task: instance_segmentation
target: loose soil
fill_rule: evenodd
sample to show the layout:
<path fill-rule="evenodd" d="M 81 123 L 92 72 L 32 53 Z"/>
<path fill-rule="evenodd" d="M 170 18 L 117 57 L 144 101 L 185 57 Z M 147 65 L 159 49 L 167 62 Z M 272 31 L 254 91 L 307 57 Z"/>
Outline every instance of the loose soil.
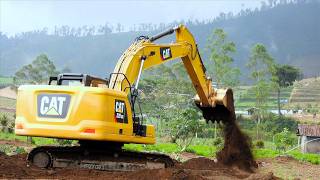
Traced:
<path fill-rule="evenodd" d="M 199 158 L 191 159 L 183 163 L 177 163 L 173 168 L 150 170 L 144 170 L 132 172 L 115 172 L 80 169 L 41 169 L 34 167 L 28 167 L 26 163 L 26 154 L 21 155 L 9 156 L 0 153 L 0 178 L 32 178 L 77 179 L 86 179 L 90 178 L 95 179 L 279 179 L 271 173 L 260 173 L 255 172 L 251 173 L 246 172 L 234 167 L 229 167 L 206 158 Z"/>
<path fill-rule="evenodd" d="M 318 180 L 320 176 L 320 170 L 319 172 L 320 165 L 315 165 L 310 163 L 304 162 L 303 163 L 293 158 L 287 157 L 276 157 L 278 158 L 270 159 L 261 159 L 257 160 L 259 165 L 259 167 L 257 171 L 258 175 L 260 173 L 266 173 L 271 171 L 273 172 L 275 176 L 285 179 L 303 179 Z"/>

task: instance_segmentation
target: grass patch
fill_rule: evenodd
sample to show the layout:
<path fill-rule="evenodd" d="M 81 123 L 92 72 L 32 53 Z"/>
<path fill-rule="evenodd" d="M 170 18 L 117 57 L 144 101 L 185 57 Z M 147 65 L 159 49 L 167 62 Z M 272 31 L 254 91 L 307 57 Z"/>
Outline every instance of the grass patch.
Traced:
<path fill-rule="evenodd" d="M 277 151 L 270 149 L 253 149 L 253 154 L 255 159 L 268 158 L 274 158 L 279 155 L 278 151 Z"/>
<path fill-rule="evenodd" d="M 141 151 L 154 152 L 158 152 L 170 154 L 175 153 L 179 153 L 182 151 L 181 150 L 178 145 L 177 145 L 173 143 L 157 143 L 159 144 L 152 145 L 132 144 L 125 144 L 124 149 L 132 151 Z M 186 152 L 194 153 L 194 154 L 202 156 L 209 157 L 215 156 L 215 154 L 217 150 L 217 148 L 213 146 L 201 145 L 190 145 L 186 150 Z"/>
<path fill-rule="evenodd" d="M 304 162 L 309 162 L 313 164 L 320 164 L 320 155 L 318 154 L 310 154 L 306 153 L 304 154 L 298 151 L 293 151 L 289 153 L 288 154 L 292 156 L 296 159 Z"/>
<path fill-rule="evenodd" d="M 25 153 L 26 153 L 26 151 L 24 147 L 15 146 L 11 145 L 4 144 L 0 146 L 0 152 L 2 152 L 8 155 L 20 154 Z"/>
<path fill-rule="evenodd" d="M 292 151 L 287 154 L 288 155 L 289 155 L 293 157 L 293 158 L 303 162 L 309 162 L 313 164 L 320 164 L 320 155 L 318 154 L 302 153 L 298 151 Z M 254 156 L 256 159 L 267 158 L 274 158 L 280 155 L 284 155 L 278 151 L 270 149 L 254 149 L 253 152 Z"/>
<path fill-rule="evenodd" d="M 46 145 L 57 145 L 57 143 L 55 139 L 53 138 L 34 137 L 32 137 L 33 144 L 37 146 Z M 5 140 L 17 140 L 25 142 L 27 142 L 27 137 L 25 136 L 18 136 L 14 134 L 10 133 L 8 133 L 0 132 L 0 139 Z"/>
<path fill-rule="evenodd" d="M 144 151 L 153 152 L 170 153 L 168 154 L 175 153 L 179 153 L 180 151 L 179 147 L 175 144 L 171 143 L 159 143 L 157 144 L 152 145 L 134 144 L 126 144 L 124 145 L 124 149 L 132 151 Z"/>
<path fill-rule="evenodd" d="M 188 152 L 196 154 L 201 156 L 210 157 L 215 157 L 216 153 L 219 150 L 214 146 L 198 145 L 193 145 L 189 146 L 186 150 L 186 152 Z"/>

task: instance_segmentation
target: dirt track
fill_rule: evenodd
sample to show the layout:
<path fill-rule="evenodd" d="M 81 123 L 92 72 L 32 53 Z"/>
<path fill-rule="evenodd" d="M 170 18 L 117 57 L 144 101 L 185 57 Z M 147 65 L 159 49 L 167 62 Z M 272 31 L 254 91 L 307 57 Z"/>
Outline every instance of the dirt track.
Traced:
<path fill-rule="evenodd" d="M 230 168 L 214 162 L 213 160 L 202 158 L 191 159 L 184 163 L 176 164 L 174 168 L 155 170 L 145 170 L 133 172 L 112 172 L 92 170 L 76 169 L 53 169 L 49 170 L 32 167 L 27 167 L 25 159 L 27 155 L 6 156 L 8 155 L 0 154 L 0 178 L 47 178 L 70 179 L 85 179 L 89 178 L 102 179 L 278 179 L 271 173 L 248 173 L 235 168 Z"/>

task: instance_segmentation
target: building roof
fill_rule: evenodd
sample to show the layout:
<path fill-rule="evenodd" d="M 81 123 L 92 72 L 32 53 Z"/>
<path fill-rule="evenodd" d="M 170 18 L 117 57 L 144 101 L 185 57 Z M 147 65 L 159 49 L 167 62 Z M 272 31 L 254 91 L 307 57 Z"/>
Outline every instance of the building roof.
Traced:
<path fill-rule="evenodd" d="M 303 124 L 299 124 L 298 126 L 298 130 L 297 134 L 301 136 L 319 137 L 320 137 L 320 126 L 318 125 L 313 125 Z"/>

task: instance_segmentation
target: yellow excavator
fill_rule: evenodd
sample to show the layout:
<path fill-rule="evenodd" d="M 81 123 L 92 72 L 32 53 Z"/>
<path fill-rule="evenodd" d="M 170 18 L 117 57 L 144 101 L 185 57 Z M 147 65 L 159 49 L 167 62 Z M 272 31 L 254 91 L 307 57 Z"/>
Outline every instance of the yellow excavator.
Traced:
<path fill-rule="evenodd" d="M 143 116 L 139 114 L 136 107 L 139 83 L 143 70 L 175 59 L 181 58 L 197 93 L 194 99 L 197 106 L 202 110 L 204 118 L 208 121 L 228 121 L 229 114 L 234 112 L 233 95 L 231 89 L 213 89 L 211 78 L 206 75 L 206 70 L 200 56 L 194 37 L 185 26 L 180 25 L 152 37 L 142 36 L 136 38 L 133 44 L 122 54 L 109 78 L 105 79 L 84 74 L 60 74 L 54 77 L 50 77 L 48 85 L 23 85 L 18 88 L 16 111 L 15 130 L 16 135 L 58 138 L 79 141 L 79 145 L 71 146 L 42 146 L 34 148 L 28 155 L 28 161 L 32 164 L 42 168 L 55 167 L 75 167 L 105 170 L 121 170 L 128 171 L 145 168 L 160 168 L 173 166 L 173 161 L 167 156 L 162 154 L 129 152 L 121 148 L 126 143 L 152 144 L 156 143 L 155 129 L 153 125 L 147 125 L 143 123 Z M 176 42 L 165 44 L 156 44 L 155 41 L 175 32 L 176 36 Z"/>

